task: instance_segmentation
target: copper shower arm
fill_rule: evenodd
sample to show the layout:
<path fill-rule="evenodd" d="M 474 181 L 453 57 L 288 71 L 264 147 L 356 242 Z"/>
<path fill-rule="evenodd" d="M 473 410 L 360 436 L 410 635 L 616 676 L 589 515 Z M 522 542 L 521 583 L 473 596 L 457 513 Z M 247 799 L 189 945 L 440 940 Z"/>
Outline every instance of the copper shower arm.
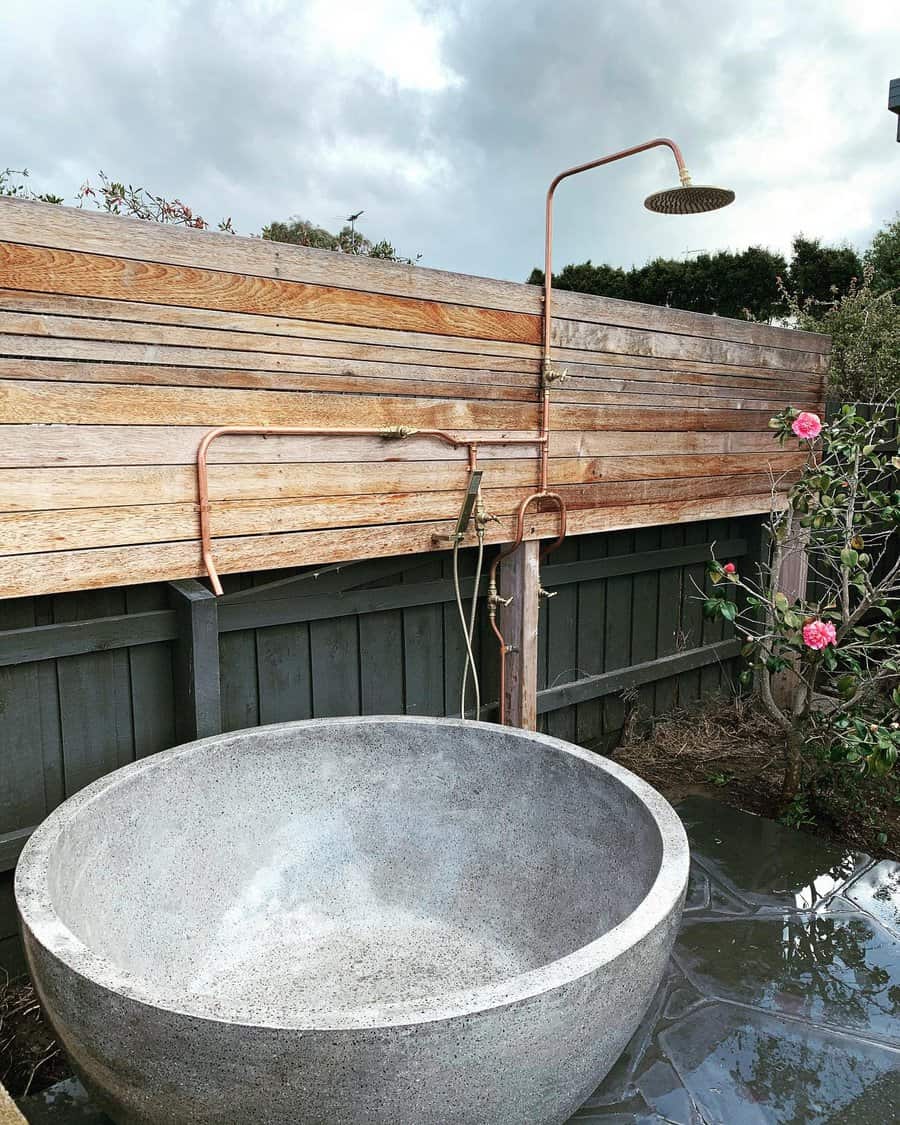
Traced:
<path fill-rule="evenodd" d="M 552 211 L 554 193 L 560 182 L 569 177 L 640 153 L 656 147 L 667 147 L 672 151 L 678 167 L 682 184 L 689 183 L 690 179 L 680 148 L 675 142 L 667 138 L 656 138 L 642 144 L 567 169 L 557 175 L 552 181 L 547 192 L 545 222 L 544 314 L 543 359 L 545 373 L 549 370 L 551 341 L 552 251 L 553 216 Z"/>

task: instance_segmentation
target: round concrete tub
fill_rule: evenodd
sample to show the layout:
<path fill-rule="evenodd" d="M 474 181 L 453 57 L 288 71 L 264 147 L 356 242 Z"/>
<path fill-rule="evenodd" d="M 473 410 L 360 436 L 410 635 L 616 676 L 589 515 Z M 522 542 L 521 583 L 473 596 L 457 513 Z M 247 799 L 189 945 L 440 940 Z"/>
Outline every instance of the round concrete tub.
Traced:
<path fill-rule="evenodd" d="M 690 858 L 683 828 L 669 804 L 641 780 L 607 760 L 553 738 L 475 722 L 390 717 L 317 720 L 252 729 L 182 746 L 120 769 L 67 801 L 34 832 L 18 864 L 16 892 L 29 962 L 42 1002 L 83 1081 L 115 1122 L 176 1125 L 559 1125 L 583 1102 L 619 1055 L 644 1014 L 664 971 L 680 918 Z"/>

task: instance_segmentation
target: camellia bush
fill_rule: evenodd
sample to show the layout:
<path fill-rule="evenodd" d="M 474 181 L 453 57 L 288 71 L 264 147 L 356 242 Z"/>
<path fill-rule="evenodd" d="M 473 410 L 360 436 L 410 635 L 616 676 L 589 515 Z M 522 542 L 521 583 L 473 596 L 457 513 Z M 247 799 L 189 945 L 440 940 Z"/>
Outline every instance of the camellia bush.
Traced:
<path fill-rule="evenodd" d="M 784 734 L 784 779 L 781 797 L 782 813 L 796 801 L 801 790 L 828 775 L 883 775 L 893 768 L 900 751 L 900 561 L 897 532 L 900 527 L 899 459 L 891 450 L 888 439 L 895 440 L 897 407 L 891 402 L 865 417 L 849 404 L 830 422 L 824 424 L 816 414 L 789 407 L 769 422 L 781 444 L 798 440 L 807 452 L 805 466 L 789 487 L 786 507 L 772 514 L 770 559 L 752 575 L 740 573 L 734 562 L 714 558 L 707 569 L 712 588 L 703 602 L 706 616 L 735 622 L 745 641 L 742 654 L 748 663 L 741 677 L 744 684 L 754 683 L 763 707 Z M 805 551 L 809 568 L 809 593 L 805 599 L 792 598 L 782 589 L 786 560 L 790 551 Z"/>

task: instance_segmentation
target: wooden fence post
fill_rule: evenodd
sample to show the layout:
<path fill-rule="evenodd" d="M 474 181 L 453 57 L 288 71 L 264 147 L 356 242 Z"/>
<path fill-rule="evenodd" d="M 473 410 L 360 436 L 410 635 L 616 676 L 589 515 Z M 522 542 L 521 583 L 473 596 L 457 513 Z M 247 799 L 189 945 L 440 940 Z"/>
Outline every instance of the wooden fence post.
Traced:
<path fill-rule="evenodd" d="M 540 541 L 534 540 L 525 542 L 501 563 L 499 584 L 501 597 L 514 599 L 504 613 L 503 627 L 506 641 L 511 650 L 506 657 L 506 711 L 508 724 L 528 730 L 536 730 L 537 682 L 537 645 L 539 602 L 539 563 Z"/>
<path fill-rule="evenodd" d="M 174 673 L 175 677 L 175 728 L 178 741 L 189 741 L 221 733 L 222 729 L 220 690 L 219 646 L 217 598 L 204 585 L 193 579 L 168 582 L 171 603 L 176 612 L 178 633 L 175 645 Z"/>
<path fill-rule="evenodd" d="M 806 549 L 809 541 L 809 531 L 795 521 L 785 543 L 779 584 L 780 590 L 791 603 L 806 596 L 808 573 L 808 557 Z M 772 692 L 775 702 L 782 708 L 789 707 L 798 685 L 797 677 L 788 669 L 775 674 L 772 678 Z"/>

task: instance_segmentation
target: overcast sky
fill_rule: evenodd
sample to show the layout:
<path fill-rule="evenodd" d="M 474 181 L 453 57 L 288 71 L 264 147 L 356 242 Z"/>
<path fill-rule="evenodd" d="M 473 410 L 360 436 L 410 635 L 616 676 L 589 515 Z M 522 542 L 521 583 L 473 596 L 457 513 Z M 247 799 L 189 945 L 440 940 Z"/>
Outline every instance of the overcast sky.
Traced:
<path fill-rule="evenodd" d="M 590 259 L 627 266 L 660 255 L 761 244 L 785 251 L 796 232 L 861 246 L 900 206 L 900 146 L 895 142 L 896 120 L 886 109 L 889 79 L 900 76 L 900 17 L 894 0 L 265 0 L 0 0 L 0 166 L 29 167 L 34 188 L 71 196 L 97 170 L 184 200 L 213 222 L 229 214 L 241 233 L 257 232 L 268 220 L 298 215 L 335 230 L 348 213 L 365 208 L 361 229 L 434 267 L 522 280 L 542 256 L 543 192 L 557 170 L 661 134 L 679 141 L 696 182 L 727 185 L 737 192 L 736 205 L 710 216 L 664 217 L 643 210 L 644 195 L 677 182 L 674 162 L 664 149 L 568 181 L 558 192 L 556 264 Z"/>

